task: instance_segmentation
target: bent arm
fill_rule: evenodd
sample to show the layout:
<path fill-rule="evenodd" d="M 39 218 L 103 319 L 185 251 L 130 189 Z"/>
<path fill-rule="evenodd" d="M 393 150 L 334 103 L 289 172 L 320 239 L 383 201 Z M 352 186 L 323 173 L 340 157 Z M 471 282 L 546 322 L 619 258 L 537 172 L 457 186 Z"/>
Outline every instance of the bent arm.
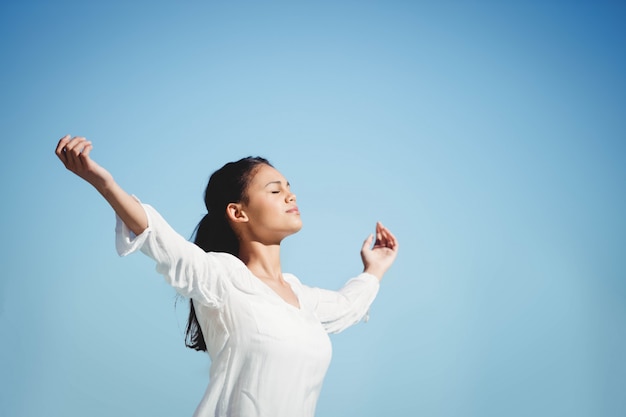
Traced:
<path fill-rule="evenodd" d="M 82 136 L 72 138 L 68 135 L 60 139 L 55 152 L 66 168 L 93 186 L 113 208 L 119 221 L 116 227 L 116 244 L 119 255 L 126 255 L 139 249 L 157 262 L 157 271 L 163 275 L 168 283 L 182 295 L 206 305 L 218 307 L 222 304 L 225 278 L 234 270 L 246 267 L 231 256 L 221 253 L 207 253 L 175 232 L 156 210 L 147 205 L 143 205 L 134 197 L 130 195 L 117 184 L 110 173 L 91 159 L 89 155 L 94 146 Z"/>
<path fill-rule="evenodd" d="M 118 185 L 110 173 L 90 158 L 89 154 L 93 148 L 92 144 L 83 137 L 72 137 L 66 135 L 58 142 L 55 153 L 67 169 L 86 181 L 94 187 L 105 199 L 111 206 L 115 212 L 131 231 L 137 235 L 141 234 L 148 226 L 148 219 L 140 203 L 133 198 Z"/>
<path fill-rule="evenodd" d="M 315 312 L 328 333 L 337 333 L 362 320 L 367 320 L 370 306 L 378 293 L 380 282 L 383 276 L 396 259 L 399 246 L 396 237 L 378 221 L 376 225 L 375 241 L 373 233 L 364 242 L 361 249 L 361 255 L 364 267 L 363 273 L 347 282 L 339 291 L 332 291 L 316 288 L 308 288 L 303 286 L 305 293 L 311 301 Z"/>

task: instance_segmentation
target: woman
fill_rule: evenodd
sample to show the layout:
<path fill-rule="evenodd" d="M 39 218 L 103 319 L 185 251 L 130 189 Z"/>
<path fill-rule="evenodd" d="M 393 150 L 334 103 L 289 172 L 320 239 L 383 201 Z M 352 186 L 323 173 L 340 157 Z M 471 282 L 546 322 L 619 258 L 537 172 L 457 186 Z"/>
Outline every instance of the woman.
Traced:
<path fill-rule="evenodd" d="M 304 286 L 294 275 L 281 272 L 280 245 L 284 238 L 300 230 L 302 224 L 295 197 L 286 179 L 263 158 L 247 158 L 227 164 L 211 176 L 205 194 L 207 213 L 198 226 L 194 243 L 189 242 L 174 231 L 152 207 L 142 204 L 123 190 L 108 172 L 89 157 L 93 145 L 84 138 L 67 135 L 58 142 L 56 154 L 68 169 L 91 184 L 107 200 L 117 214 L 116 243 L 118 252 L 124 256 L 139 249 L 156 261 L 157 269 L 178 292 L 192 301 L 187 329 L 187 346 L 207 351 L 212 361 L 208 388 L 194 416 L 287 417 L 312 417 L 331 355 L 331 347 L 327 333 L 339 332 L 364 318 L 378 290 L 380 280 L 396 258 L 398 243 L 389 230 L 377 222 L 375 243 L 371 234 L 360 249 L 365 270 L 337 292 Z"/>

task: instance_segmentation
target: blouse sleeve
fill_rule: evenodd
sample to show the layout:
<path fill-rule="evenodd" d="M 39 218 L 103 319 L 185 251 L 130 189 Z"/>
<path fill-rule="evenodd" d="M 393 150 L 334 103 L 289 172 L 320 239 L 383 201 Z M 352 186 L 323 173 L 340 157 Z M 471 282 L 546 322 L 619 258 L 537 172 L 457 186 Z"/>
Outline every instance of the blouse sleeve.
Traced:
<path fill-rule="evenodd" d="M 379 290 L 379 280 L 373 275 L 367 273 L 363 273 L 358 276 L 350 280 L 339 291 L 334 291 L 317 288 L 303 287 L 309 302 L 311 303 L 315 313 L 328 333 L 338 333 L 355 324 L 362 320 L 367 321 L 369 309 Z"/>
<path fill-rule="evenodd" d="M 148 227 L 139 235 L 135 235 L 118 216 L 116 222 L 116 248 L 119 255 L 124 256 L 139 250 L 156 261 L 156 270 L 165 277 L 166 281 L 182 295 L 209 306 L 219 308 L 223 301 L 225 279 L 231 266 L 232 256 L 226 253 L 206 252 L 174 231 L 155 209 L 148 205 L 142 204 L 148 218 Z"/>

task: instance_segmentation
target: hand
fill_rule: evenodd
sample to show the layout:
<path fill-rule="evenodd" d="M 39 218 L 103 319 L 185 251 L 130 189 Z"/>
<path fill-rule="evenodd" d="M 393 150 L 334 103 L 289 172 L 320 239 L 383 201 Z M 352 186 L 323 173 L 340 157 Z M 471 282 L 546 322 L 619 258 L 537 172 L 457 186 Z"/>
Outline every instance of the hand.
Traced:
<path fill-rule="evenodd" d="M 373 234 L 368 237 L 364 242 L 361 251 L 361 255 L 364 266 L 364 272 L 370 273 L 376 276 L 380 279 L 393 263 L 397 255 L 399 245 L 394 235 L 385 227 L 379 222 L 376 223 L 376 239 L 372 247 Z"/>
<path fill-rule="evenodd" d="M 112 177 L 110 173 L 99 165 L 89 157 L 90 152 L 93 148 L 93 145 L 83 137 L 75 137 L 71 138 L 70 135 L 65 135 L 58 143 L 55 153 L 65 166 L 69 170 L 91 184 L 99 190 L 108 183 L 112 182 Z"/>

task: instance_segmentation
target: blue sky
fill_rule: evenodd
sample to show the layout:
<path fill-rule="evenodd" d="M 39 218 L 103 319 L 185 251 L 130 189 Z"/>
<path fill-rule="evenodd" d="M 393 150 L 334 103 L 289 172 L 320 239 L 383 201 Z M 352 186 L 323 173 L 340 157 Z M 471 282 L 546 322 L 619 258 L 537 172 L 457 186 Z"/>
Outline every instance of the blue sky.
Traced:
<path fill-rule="evenodd" d="M 109 169 L 123 187 L 159 209 L 179 232 L 188 237 L 203 214 L 202 192 L 209 174 L 226 162 L 248 155 L 265 155 L 288 178 L 298 196 L 305 228 L 284 242 L 283 267 L 309 285 L 335 288 L 360 271 L 359 247 L 379 219 L 395 232 L 402 245 L 398 260 L 386 276 L 368 322 L 332 337 L 334 354 L 318 406 L 318 416 L 622 416 L 626 410 L 623 388 L 626 384 L 626 244 L 626 143 L 626 7 L 607 2 L 408 2 L 404 1 L 228 2 L 5 2 L 0 6 L 1 122 L 5 145 L 0 183 L 3 199 L 0 296 L 0 414 L 8 416 L 158 416 L 191 415 L 207 384 L 208 358 L 183 347 L 186 308 L 142 255 L 119 259 L 114 250 L 112 211 L 95 192 L 64 169 L 52 154 L 57 140 L 66 133 L 87 136 L 96 145 L 92 156 Z"/>

